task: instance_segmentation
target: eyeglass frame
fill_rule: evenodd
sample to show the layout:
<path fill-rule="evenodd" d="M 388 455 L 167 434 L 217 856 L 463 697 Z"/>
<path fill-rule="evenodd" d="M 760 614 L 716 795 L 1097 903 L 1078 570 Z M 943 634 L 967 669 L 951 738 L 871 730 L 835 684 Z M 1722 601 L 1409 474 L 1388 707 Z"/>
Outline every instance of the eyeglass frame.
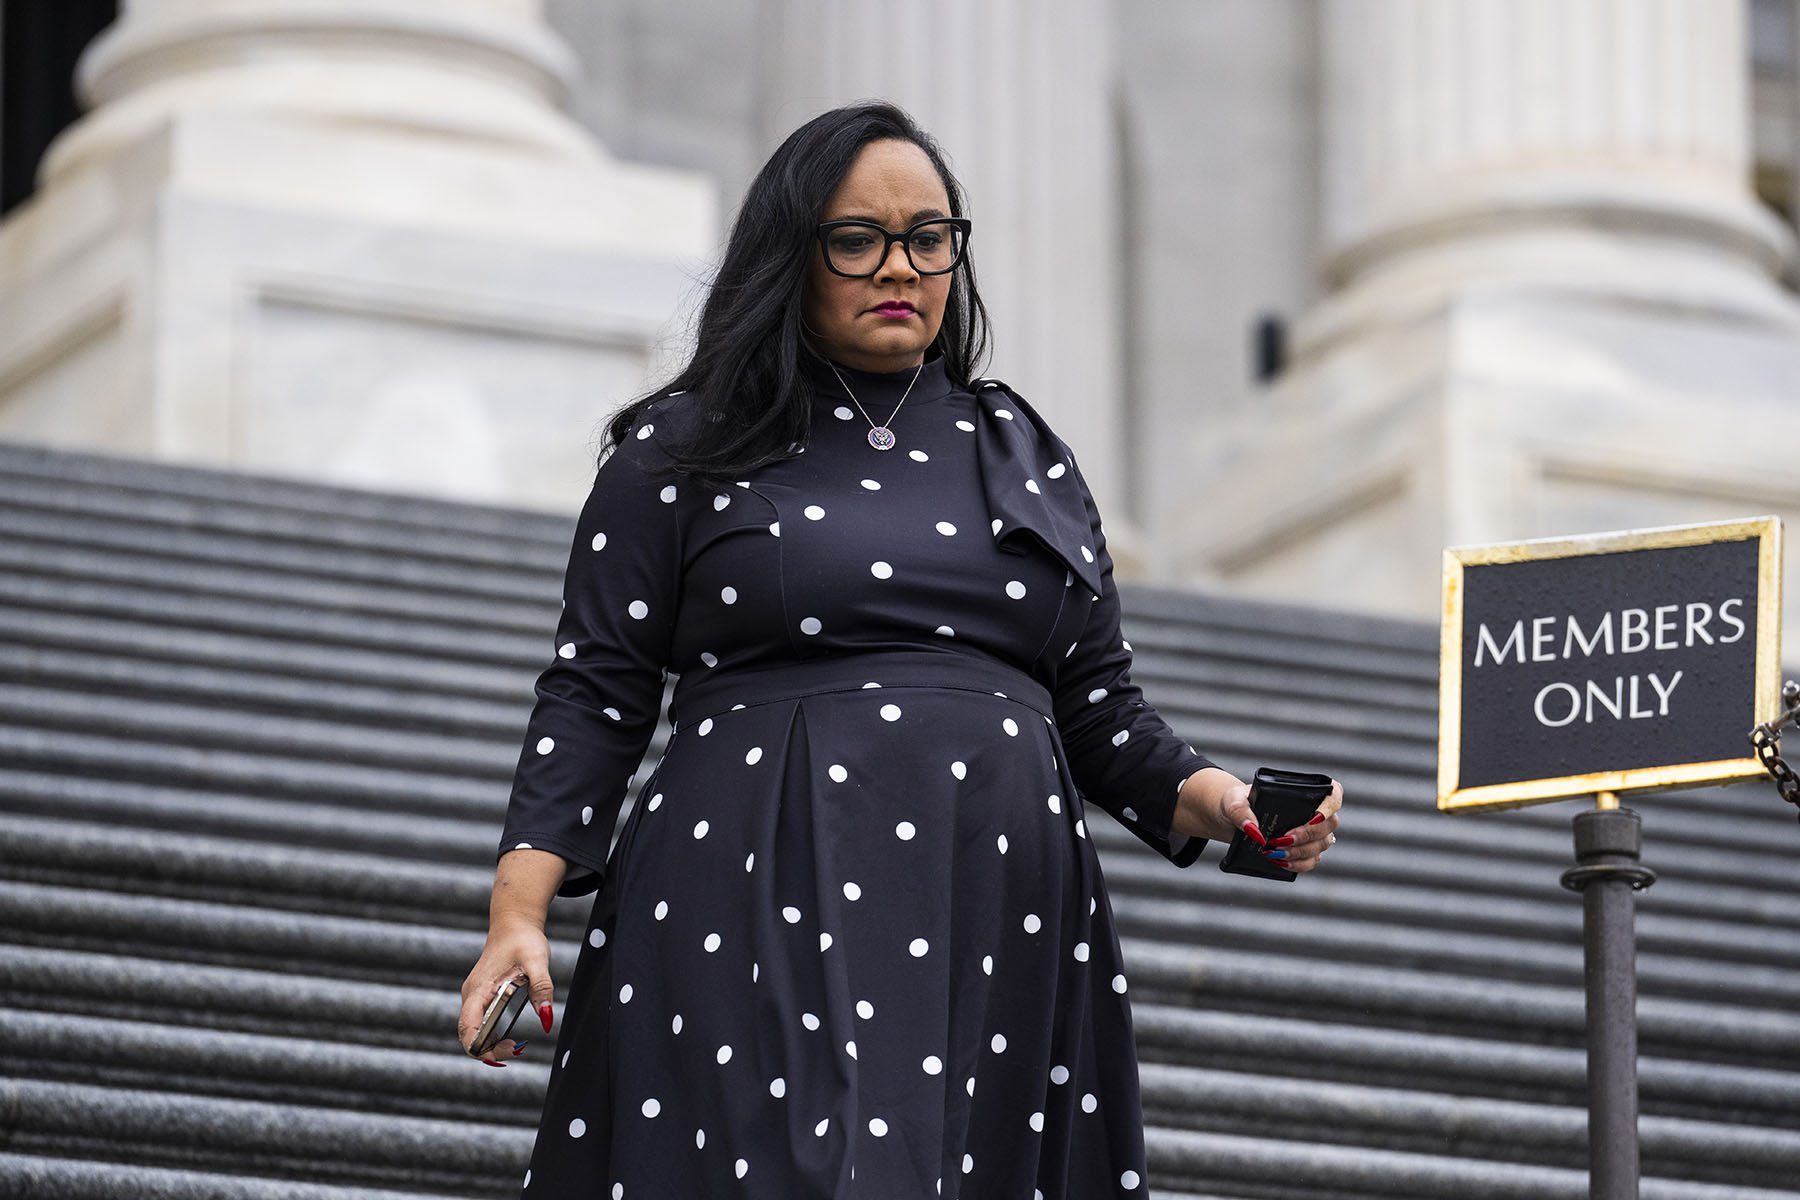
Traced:
<path fill-rule="evenodd" d="M 822 256 L 827 269 L 844 278 L 872 278 L 886 265 L 893 243 L 900 242 L 909 265 L 917 273 L 924 276 L 948 275 L 963 263 L 972 229 L 971 219 L 962 217 L 929 217 L 916 222 L 899 233 L 893 233 L 877 223 L 861 219 L 843 219 L 820 223 L 815 230 L 815 236 L 819 242 Z M 847 226 L 856 226 L 879 231 L 885 241 L 875 267 L 865 273 L 853 273 L 838 269 L 833 262 L 826 240 L 830 231 Z M 929 224 L 949 224 L 961 232 L 962 238 L 955 261 L 948 267 L 938 271 L 927 271 L 918 267 L 911 254 L 910 236 L 921 227 Z"/>

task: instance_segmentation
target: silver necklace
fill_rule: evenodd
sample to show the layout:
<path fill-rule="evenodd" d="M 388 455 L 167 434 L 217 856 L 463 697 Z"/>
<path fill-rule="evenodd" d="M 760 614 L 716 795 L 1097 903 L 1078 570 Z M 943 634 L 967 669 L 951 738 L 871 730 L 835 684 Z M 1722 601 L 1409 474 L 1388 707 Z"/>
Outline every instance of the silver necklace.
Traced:
<path fill-rule="evenodd" d="M 866 439 L 875 449 L 884 451 L 892 449 L 896 444 L 896 437 L 888 426 L 903 404 L 922 371 L 923 358 L 895 409 L 886 422 L 876 425 L 866 412 L 835 365 L 826 359 L 834 374 L 866 420 L 872 425 Z"/>

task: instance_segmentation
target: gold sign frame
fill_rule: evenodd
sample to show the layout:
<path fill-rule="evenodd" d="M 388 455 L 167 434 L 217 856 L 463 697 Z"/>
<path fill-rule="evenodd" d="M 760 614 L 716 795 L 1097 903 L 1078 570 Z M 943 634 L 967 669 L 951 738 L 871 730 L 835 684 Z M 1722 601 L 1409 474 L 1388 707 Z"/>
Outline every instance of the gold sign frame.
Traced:
<path fill-rule="evenodd" d="M 1767 774 L 1748 741 L 1753 726 L 1780 713 L 1782 570 L 1782 518 L 1771 516 L 1446 548 L 1443 557 L 1437 805 L 1440 811 L 1491 810 L 1604 793 L 1658 790 L 1729 783 Z M 1754 704 L 1744 723 L 1745 753 L 1743 758 L 1626 769 L 1463 788 L 1459 787 L 1465 567 L 1746 540 L 1759 540 Z"/>

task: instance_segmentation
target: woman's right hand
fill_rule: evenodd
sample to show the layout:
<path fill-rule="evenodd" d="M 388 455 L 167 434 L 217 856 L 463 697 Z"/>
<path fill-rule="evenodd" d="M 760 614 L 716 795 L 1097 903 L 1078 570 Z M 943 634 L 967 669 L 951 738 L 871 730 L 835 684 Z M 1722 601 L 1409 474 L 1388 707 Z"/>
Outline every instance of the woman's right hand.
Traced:
<path fill-rule="evenodd" d="M 542 927 L 525 920 L 516 920 L 491 925 L 482 953 L 461 987 L 462 1005 L 456 1034 L 465 1054 L 476 1035 L 488 1004 L 506 980 L 523 976 L 528 980 L 530 1004 L 537 1011 L 545 1034 L 552 1029 L 554 990 L 549 971 L 549 943 Z M 479 1058 L 497 1068 L 506 1064 L 501 1060 L 518 1056 L 527 1042 L 504 1037 Z"/>

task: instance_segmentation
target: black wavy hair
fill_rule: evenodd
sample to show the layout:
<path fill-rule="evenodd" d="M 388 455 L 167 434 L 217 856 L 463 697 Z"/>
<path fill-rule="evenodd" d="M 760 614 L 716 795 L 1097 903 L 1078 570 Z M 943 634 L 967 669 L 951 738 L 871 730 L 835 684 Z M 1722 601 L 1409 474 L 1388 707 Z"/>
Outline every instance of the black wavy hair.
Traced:
<path fill-rule="evenodd" d="M 885 101 L 863 101 L 824 112 L 794 130 L 759 170 L 742 200 L 725 250 L 698 317 L 693 357 L 671 381 L 620 409 L 605 425 L 610 446 L 622 442 L 645 408 L 665 396 L 686 392 L 696 406 L 680 439 L 659 438 L 676 473 L 723 483 L 759 465 L 789 457 L 810 438 L 812 392 L 799 367 L 803 286 L 823 208 L 865 143 L 896 138 L 918 145 L 930 159 L 948 195 L 951 216 L 965 216 L 963 192 L 935 140 L 898 106 Z M 988 348 L 989 326 L 967 253 L 952 277 L 941 326 L 926 355 L 943 354 L 947 377 L 965 388 Z"/>

